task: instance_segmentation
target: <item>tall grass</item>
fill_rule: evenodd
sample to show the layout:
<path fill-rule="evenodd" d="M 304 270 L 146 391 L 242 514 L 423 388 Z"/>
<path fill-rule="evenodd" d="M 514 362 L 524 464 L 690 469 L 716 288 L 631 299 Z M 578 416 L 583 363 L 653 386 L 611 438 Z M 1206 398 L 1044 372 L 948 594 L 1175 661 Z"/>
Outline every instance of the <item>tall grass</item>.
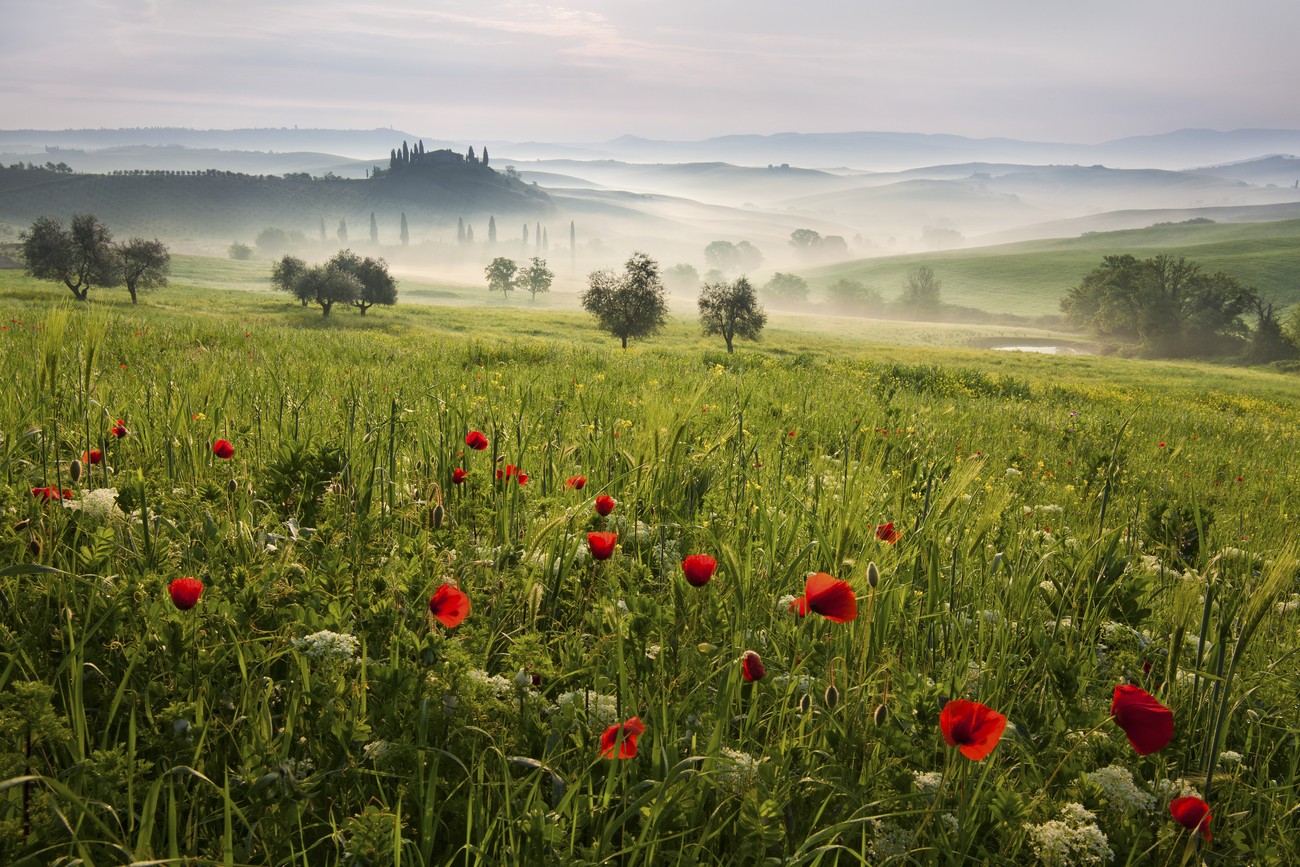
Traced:
<path fill-rule="evenodd" d="M 0 859 L 6 863 L 379 864 L 575 863 L 1034 863 L 1066 804 L 1087 806 L 1119 863 L 1180 863 L 1188 856 L 1287 863 L 1296 834 L 1297 737 L 1296 388 L 1278 375 L 1104 360 L 1016 359 L 918 349 L 809 354 L 751 351 L 733 359 L 671 342 L 623 353 L 590 343 L 518 339 L 490 321 L 448 339 L 434 311 L 406 311 L 324 325 L 261 299 L 242 320 L 186 305 L 73 309 L 15 295 L 0 303 L 0 509 L 0 605 Z M 1112 690 L 1133 680 L 1175 710 L 1171 746 L 1140 759 L 1108 717 Z M 1009 716 L 1008 731 L 990 758 L 972 764 L 946 745 L 937 724 L 944 701 L 973 697 Z M 860 614 L 849 624 L 792 615 L 788 602 L 818 570 L 851 582 Z M 1186 788 L 1211 801 L 1214 842 L 1195 842 L 1165 809 Z M 428 618 L 427 600 L 447 580 L 470 596 L 471 616 L 451 630 Z M 601 732 L 636 714 L 647 724 L 634 759 L 600 759 Z M 1089 777 L 1110 764 L 1129 770 L 1151 805 L 1136 807 Z M 716 556 L 719 574 L 703 588 L 687 586 L 678 564 L 692 552 Z M 194 610 L 173 607 L 166 585 L 188 574 L 207 586 Z M 600 528 L 620 534 L 612 559 L 592 560 L 585 535 Z M 760 653 L 768 676 L 746 683 L 738 662 L 745 649 Z M 74 509 L 30 495 L 44 485 L 75 489 Z M 94 448 L 106 456 L 73 482 L 69 462 Z M 619 501 L 606 519 L 591 508 L 599 492 Z M 487 451 L 465 448 L 468 430 L 487 433 Z M 527 484 L 494 476 L 509 463 L 528 475 Z M 229 462 L 212 455 L 218 437 L 236 445 Z M 901 538 L 882 542 L 876 528 L 892 521 Z"/>

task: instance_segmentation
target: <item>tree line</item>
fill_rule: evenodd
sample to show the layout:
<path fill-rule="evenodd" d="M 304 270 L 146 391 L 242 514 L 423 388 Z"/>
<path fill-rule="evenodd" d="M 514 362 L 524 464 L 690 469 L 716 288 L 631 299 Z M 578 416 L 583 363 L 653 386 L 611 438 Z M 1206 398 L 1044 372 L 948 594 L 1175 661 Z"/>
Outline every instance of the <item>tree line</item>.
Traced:
<path fill-rule="evenodd" d="M 171 260 L 168 248 L 161 241 L 134 237 L 124 242 L 113 242 L 111 230 L 92 214 L 75 214 L 68 227 L 53 218 L 41 217 L 19 236 L 20 252 L 27 274 L 37 279 L 63 283 L 78 301 L 87 302 L 91 288 L 107 288 L 125 284 L 133 304 L 138 303 L 138 292 L 166 285 Z"/>

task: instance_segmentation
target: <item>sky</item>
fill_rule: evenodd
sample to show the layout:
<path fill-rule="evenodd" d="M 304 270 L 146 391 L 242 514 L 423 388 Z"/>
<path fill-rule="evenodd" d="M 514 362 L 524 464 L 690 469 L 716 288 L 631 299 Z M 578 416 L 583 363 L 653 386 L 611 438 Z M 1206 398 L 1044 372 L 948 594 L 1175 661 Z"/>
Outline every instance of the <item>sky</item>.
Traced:
<path fill-rule="evenodd" d="M 190 127 L 208 129 L 297 126 L 348 129 L 391 127 L 431 139 L 596 142 L 627 134 L 658 139 L 692 140 L 722 135 L 792 132 L 898 131 L 1088 143 L 1188 128 L 1300 128 L 1294 87 L 1300 79 L 1300 3 L 1295 0 L 610 0 L 574 0 L 553 4 L 483 0 L 393 0 L 368 3 L 309 0 L 0 0 L 0 128 Z"/>

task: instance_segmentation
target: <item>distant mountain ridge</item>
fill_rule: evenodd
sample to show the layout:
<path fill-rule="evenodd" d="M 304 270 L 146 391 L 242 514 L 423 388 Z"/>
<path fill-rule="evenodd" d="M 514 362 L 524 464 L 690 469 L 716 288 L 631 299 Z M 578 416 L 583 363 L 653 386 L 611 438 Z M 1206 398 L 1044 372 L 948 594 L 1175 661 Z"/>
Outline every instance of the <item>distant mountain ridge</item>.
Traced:
<path fill-rule="evenodd" d="M 786 164 L 808 168 L 842 167 L 873 171 L 893 171 L 943 163 L 989 162 L 1102 164 L 1121 168 L 1156 168 L 1176 170 L 1250 160 L 1265 154 L 1300 153 L 1300 129 L 1185 129 L 1150 135 L 1127 137 L 1095 144 L 1020 140 L 1006 137 L 975 138 L 952 134 L 869 131 L 822 133 L 735 134 L 694 141 L 659 140 L 627 134 L 604 142 L 532 142 L 452 140 L 392 129 L 348 130 L 282 128 L 219 130 L 171 128 L 0 131 L 0 153 L 33 148 L 98 148 L 145 145 L 256 151 L 314 151 L 364 160 L 382 160 L 395 140 L 424 140 L 428 149 L 487 145 L 498 159 L 614 159 L 645 162 L 725 162 L 754 166 Z"/>

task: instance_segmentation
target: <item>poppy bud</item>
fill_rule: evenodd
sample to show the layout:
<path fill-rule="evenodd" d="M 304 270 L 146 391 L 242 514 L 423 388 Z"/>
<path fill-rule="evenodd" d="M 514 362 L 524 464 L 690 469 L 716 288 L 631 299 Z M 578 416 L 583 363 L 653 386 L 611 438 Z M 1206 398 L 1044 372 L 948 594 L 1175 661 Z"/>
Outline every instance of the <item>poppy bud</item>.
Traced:
<path fill-rule="evenodd" d="M 79 482 L 82 476 L 83 468 L 82 462 L 78 459 L 74 459 L 70 462 L 69 469 L 69 475 L 73 483 Z"/>
<path fill-rule="evenodd" d="M 232 495 L 236 493 L 238 489 L 238 484 L 236 480 L 232 477 L 228 482 L 227 489 L 228 489 L 228 493 Z"/>
<path fill-rule="evenodd" d="M 444 522 L 445 516 L 445 512 L 444 507 L 440 504 L 436 504 L 430 512 L 429 519 L 429 524 L 432 530 L 436 530 L 440 529 Z"/>
<path fill-rule="evenodd" d="M 838 704 L 839 698 L 839 690 L 832 684 L 826 688 L 823 698 L 826 708 L 833 708 Z"/>
<path fill-rule="evenodd" d="M 810 695 L 805 693 L 799 700 L 799 712 L 806 714 L 810 712 L 812 705 L 812 700 Z"/>
<path fill-rule="evenodd" d="M 39 558 L 42 551 L 42 547 L 39 539 L 34 536 L 32 536 L 29 541 L 28 547 L 30 553 L 33 558 Z"/>
<path fill-rule="evenodd" d="M 30 518 L 24 518 L 16 523 L 13 528 L 15 532 L 20 532 L 25 529 L 30 525 Z"/>
<path fill-rule="evenodd" d="M 866 579 L 869 586 L 874 589 L 878 586 L 880 577 L 878 568 L 874 562 L 874 561 L 868 563 Z"/>
<path fill-rule="evenodd" d="M 888 717 L 888 712 L 887 705 L 882 703 L 876 707 L 873 713 L 873 720 L 876 726 L 883 726 Z"/>

